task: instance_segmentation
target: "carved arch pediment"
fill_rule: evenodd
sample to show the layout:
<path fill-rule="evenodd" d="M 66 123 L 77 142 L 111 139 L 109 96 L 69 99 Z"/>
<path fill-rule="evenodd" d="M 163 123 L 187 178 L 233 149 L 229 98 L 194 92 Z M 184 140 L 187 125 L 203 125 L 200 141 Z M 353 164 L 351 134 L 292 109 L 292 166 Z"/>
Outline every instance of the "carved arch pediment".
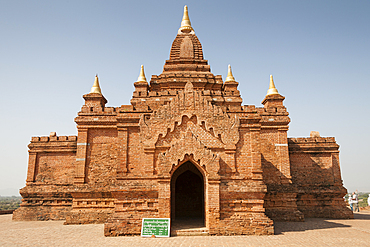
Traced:
<path fill-rule="evenodd" d="M 157 172 L 159 176 L 170 176 L 172 170 L 183 163 L 181 161 L 187 160 L 187 156 L 192 156 L 192 159 L 197 162 L 206 175 L 206 176 L 214 179 L 219 177 L 218 173 L 220 168 L 219 161 L 219 156 L 206 147 L 192 132 L 188 129 L 183 137 L 174 144 L 165 152 L 159 154 L 158 161 L 159 163 Z"/>

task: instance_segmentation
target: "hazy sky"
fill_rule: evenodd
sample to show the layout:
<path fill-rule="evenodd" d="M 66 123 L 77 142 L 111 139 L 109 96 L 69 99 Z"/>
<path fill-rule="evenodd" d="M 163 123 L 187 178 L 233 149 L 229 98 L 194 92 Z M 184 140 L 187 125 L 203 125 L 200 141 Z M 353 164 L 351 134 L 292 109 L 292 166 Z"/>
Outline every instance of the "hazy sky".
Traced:
<path fill-rule="evenodd" d="M 48 136 L 50 132 L 56 131 L 58 135 L 77 135 L 74 119 L 84 102 L 82 96 L 90 91 L 95 75 L 99 75 L 102 91 L 108 102 L 107 106 L 118 106 L 129 103 L 134 89 L 133 84 L 139 75 L 140 65 L 144 65 L 147 79 L 162 72 L 165 60 L 169 58 L 170 48 L 180 26 L 184 5 L 188 5 L 191 23 L 203 47 L 204 56 L 209 62 L 212 73 L 226 77 L 228 63 L 232 66 L 234 76 L 239 83 L 239 89 L 243 98 L 243 104 L 260 106 L 268 88 L 270 73 L 274 76 L 275 84 L 280 94 L 286 97 L 284 103 L 290 114 L 291 121 L 288 136 L 293 137 L 309 136 L 311 130 L 319 131 L 322 136 L 334 136 L 340 146 L 340 157 L 342 177 L 347 190 L 370 191 L 369 134 L 368 128 L 370 120 L 370 1 L 311 0 L 271 1 L 181 1 L 77 1 L 34 1 L 0 0 L 0 105 L 1 109 L 0 186 L 0 195 L 16 195 L 25 184 L 28 162 L 28 145 L 32 136 Z"/>

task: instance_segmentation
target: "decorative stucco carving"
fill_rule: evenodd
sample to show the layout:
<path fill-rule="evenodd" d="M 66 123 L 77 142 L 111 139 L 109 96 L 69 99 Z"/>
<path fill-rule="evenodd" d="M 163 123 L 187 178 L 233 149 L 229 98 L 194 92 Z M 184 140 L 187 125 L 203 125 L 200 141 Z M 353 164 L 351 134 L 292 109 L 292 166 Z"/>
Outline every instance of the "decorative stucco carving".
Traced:
<path fill-rule="evenodd" d="M 204 123 L 205 129 L 211 133 L 223 143 L 225 148 L 229 150 L 235 150 L 235 146 L 239 139 L 239 117 L 235 114 L 228 114 L 222 110 L 219 106 L 213 105 L 204 98 L 201 91 L 194 90 L 191 82 L 188 82 L 185 87 L 186 90 L 178 92 L 177 96 L 173 98 L 171 102 L 163 106 L 153 113 L 143 115 L 140 121 L 140 128 L 141 138 L 145 149 L 154 149 L 159 136 L 160 134 L 164 137 L 182 123 L 183 116 L 187 116 L 190 120 L 191 116 L 196 116 L 198 125 L 200 126 Z"/>

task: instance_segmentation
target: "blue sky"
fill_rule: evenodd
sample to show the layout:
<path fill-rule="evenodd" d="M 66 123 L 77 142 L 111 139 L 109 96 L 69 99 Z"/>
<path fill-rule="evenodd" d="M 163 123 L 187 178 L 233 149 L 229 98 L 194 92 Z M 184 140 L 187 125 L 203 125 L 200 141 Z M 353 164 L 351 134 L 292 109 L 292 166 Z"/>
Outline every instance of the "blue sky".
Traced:
<path fill-rule="evenodd" d="M 0 98 L 1 115 L 0 180 L 0 195 L 12 195 L 25 185 L 28 159 L 27 146 L 32 136 L 48 136 L 50 132 L 56 131 L 58 135 L 77 135 L 74 119 L 84 102 L 82 96 L 90 91 L 95 74 L 99 75 L 102 91 L 110 107 L 129 103 L 134 89 L 133 84 L 139 75 L 140 65 L 144 65 L 147 79 L 161 73 L 180 24 L 184 5 L 188 5 L 190 19 L 203 48 L 204 56 L 208 61 L 214 74 L 226 77 L 228 63 L 232 66 L 234 76 L 238 82 L 243 99 L 243 104 L 260 106 L 268 88 L 270 73 L 274 76 L 275 84 L 281 94 L 287 98 L 284 102 L 290 114 L 291 121 L 288 136 L 293 137 L 309 136 L 311 130 L 319 131 L 322 136 L 334 136 L 340 146 L 340 157 L 342 177 L 348 190 L 370 191 L 370 166 L 367 154 L 369 148 L 370 94 L 369 80 L 370 76 L 370 1 L 305 1 L 295 0 L 287 1 L 85 1 L 0 1 L 0 82 L 2 94 Z"/>

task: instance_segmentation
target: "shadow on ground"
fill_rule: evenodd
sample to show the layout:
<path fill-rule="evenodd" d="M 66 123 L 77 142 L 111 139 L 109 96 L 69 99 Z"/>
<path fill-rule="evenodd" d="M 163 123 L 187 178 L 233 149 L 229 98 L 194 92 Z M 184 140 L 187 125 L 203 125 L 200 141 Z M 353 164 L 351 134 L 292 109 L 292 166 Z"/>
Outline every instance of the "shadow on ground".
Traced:
<path fill-rule="evenodd" d="M 352 227 L 349 225 L 332 222 L 328 221 L 331 219 L 319 218 L 307 218 L 306 217 L 305 222 L 274 222 L 275 230 L 275 235 L 279 235 L 284 233 L 287 232 L 295 232 L 312 230 L 321 229 L 340 228 L 347 227 L 347 228 Z M 370 217 L 369 214 L 368 217 Z"/>
<path fill-rule="evenodd" d="M 368 211 L 366 211 L 366 214 L 362 213 L 354 213 L 354 219 L 366 220 L 370 220 L 370 214 L 369 214 L 370 212 Z"/>
<path fill-rule="evenodd" d="M 341 228 L 345 227 L 348 228 L 352 226 L 350 225 L 333 222 L 332 223 L 333 219 L 319 218 L 307 218 L 306 217 L 305 222 L 274 222 L 275 230 L 275 235 L 283 234 L 285 232 L 296 232 L 303 231 L 320 229 Z M 363 210 L 359 213 L 354 213 L 354 219 L 357 220 L 366 220 L 370 221 L 370 211 L 368 210 Z M 351 221 L 351 218 L 346 220 Z"/>

